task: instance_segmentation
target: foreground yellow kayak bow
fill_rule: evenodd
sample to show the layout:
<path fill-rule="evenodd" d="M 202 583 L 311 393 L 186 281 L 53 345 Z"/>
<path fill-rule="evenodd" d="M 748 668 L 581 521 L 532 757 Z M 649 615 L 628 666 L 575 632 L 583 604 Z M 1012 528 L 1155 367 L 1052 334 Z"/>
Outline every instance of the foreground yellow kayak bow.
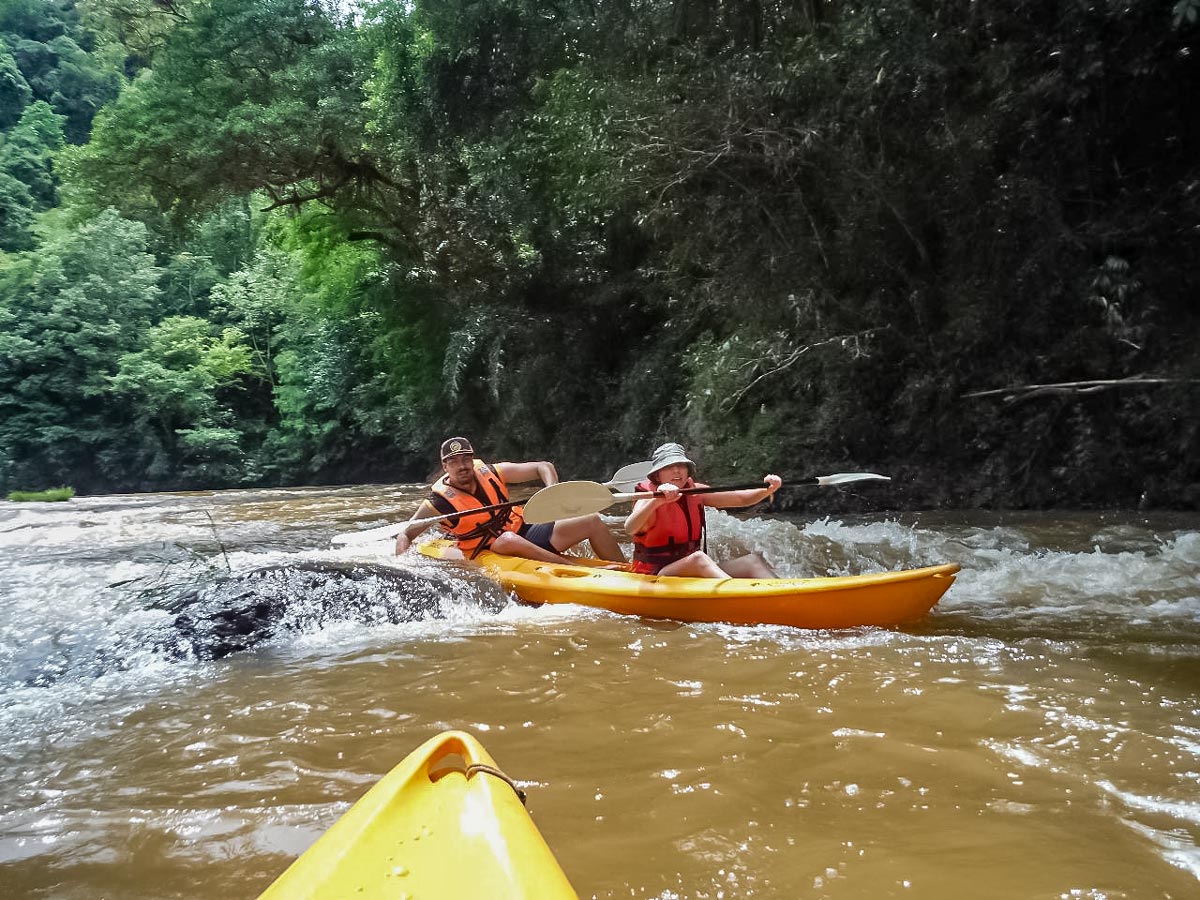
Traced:
<path fill-rule="evenodd" d="M 338 897 L 359 900 L 456 900 L 576 899 L 577 896 L 525 808 L 517 789 L 475 738 L 463 732 L 447 731 L 420 746 L 382 779 L 300 857 L 261 896 L 260 900 L 333 900 Z"/>

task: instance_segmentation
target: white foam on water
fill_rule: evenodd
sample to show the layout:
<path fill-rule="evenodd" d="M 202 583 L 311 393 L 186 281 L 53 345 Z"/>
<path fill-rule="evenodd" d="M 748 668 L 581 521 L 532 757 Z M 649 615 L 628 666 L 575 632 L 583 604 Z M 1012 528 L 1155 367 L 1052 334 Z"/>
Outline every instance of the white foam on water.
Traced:
<path fill-rule="evenodd" d="M 840 575 L 895 570 L 949 562 L 963 567 L 954 585 L 940 604 L 940 609 L 996 616 L 1016 615 L 1057 619 L 1103 615 L 1136 623 L 1159 622 L 1200 626 L 1200 532 L 1186 531 L 1159 536 L 1111 526 L 1104 528 L 1105 543 L 1095 542 L 1078 550 L 1038 549 L 1029 535 L 1012 526 L 936 530 L 889 521 L 847 523 L 827 518 L 796 525 L 788 521 L 756 519 L 741 521 L 725 513 L 709 514 L 710 531 L 718 548 L 737 543 L 761 547 L 782 576 Z M 1138 549 L 1105 549 L 1111 545 Z"/>
<path fill-rule="evenodd" d="M 0 689 L 6 704 L 0 724 L 31 716 L 41 721 L 114 692 L 147 690 L 197 677 L 197 662 L 170 660 L 134 639 L 163 625 L 173 614 L 149 606 L 143 589 L 173 579 L 192 585 L 265 567 L 331 563 L 392 567 L 435 582 L 444 591 L 443 618 L 366 626 L 332 617 L 307 629 L 276 634 L 267 646 L 295 646 L 303 654 L 337 653 L 341 647 L 451 639 L 487 631 L 559 626 L 564 622 L 613 618 L 608 612 L 567 604 L 532 607 L 519 604 L 479 572 L 427 559 L 414 552 L 395 558 L 390 542 L 330 549 L 328 536 L 275 517 L 277 509 L 340 523 L 330 530 L 350 530 L 346 518 L 395 520 L 397 507 L 412 503 L 412 490 L 358 488 L 227 492 L 209 495 L 151 495 L 82 499 L 67 504 L 19 505 L 0 511 Z M 832 654 L 888 647 L 981 666 L 1006 664 L 1008 643 L 987 634 L 995 622 L 1009 620 L 1051 628 L 1068 640 L 1082 623 L 1101 621 L 1131 628 L 1172 629 L 1184 641 L 1200 637 L 1200 531 L 1156 531 L 1139 525 L 1105 522 L 1047 549 L 1041 535 L 1022 525 L 941 524 L 938 528 L 886 519 L 864 522 L 708 511 L 710 552 L 719 559 L 758 549 L 785 576 L 810 577 L 896 570 L 946 562 L 957 562 L 963 569 L 932 619 L 947 613 L 978 624 L 959 646 L 942 637 L 867 628 L 836 632 L 809 632 L 777 626 L 692 625 L 691 630 L 735 644 L 765 642 L 774 647 Z M 39 660 L 67 671 L 54 688 L 22 684 L 18 675 Z M 94 650 L 120 652 L 121 668 L 107 670 L 87 662 Z M 604 520 L 618 530 L 623 517 L 607 516 Z"/>
<path fill-rule="evenodd" d="M 1200 849 L 1195 840 L 1186 833 L 1185 827 L 1189 825 L 1193 828 L 1200 826 L 1200 804 L 1165 800 L 1121 790 L 1108 781 L 1101 781 L 1096 785 L 1129 809 L 1129 814 L 1117 817 L 1122 824 L 1146 838 L 1153 843 L 1164 860 L 1200 880 Z M 1134 817 L 1139 814 L 1156 818 L 1166 818 L 1181 824 L 1168 827 L 1155 827 Z"/>
<path fill-rule="evenodd" d="M 91 510 L 85 509 L 20 511 L 17 516 L 0 521 L 0 551 L 30 549 L 46 552 L 73 552 L 96 546 L 111 550 L 172 542 L 213 542 L 213 525 L 204 511 L 194 505 L 161 501 L 134 508 L 111 510 Z"/>
<path fill-rule="evenodd" d="M 1118 800 L 1131 811 L 1161 815 L 1192 826 L 1200 826 L 1200 801 L 1186 802 L 1142 795 L 1134 792 L 1118 788 L 1113 782 L 1106 780 L 1096 781 L 1096 786 L 1112 797 Z M 1192 850 L 1198 849 L 1193 845 Z"/>

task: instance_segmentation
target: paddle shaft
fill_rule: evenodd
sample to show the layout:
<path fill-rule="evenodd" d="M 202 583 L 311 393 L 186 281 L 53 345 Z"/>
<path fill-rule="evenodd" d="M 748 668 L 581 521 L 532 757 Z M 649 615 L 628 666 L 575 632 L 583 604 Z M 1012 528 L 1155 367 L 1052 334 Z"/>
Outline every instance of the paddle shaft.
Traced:
<path fill-rule="evenodd" d="M 525 506 L 523 516 L 526 522 L 533 524 L 600 512 L 616 503 L 664 497 L 661 492 L 611 493 L 606 486 L 595 482 L 580 481 L 562 483 L 544 488 L 533 495 Z M 886 476 L 865 472 L 857 472 L 815 476 L 791 480 L 790 486 L 833 486 L 867 480 L 889 480 Z M 762 490 L 769 486 L 764 482 L 739 485 L 686 488 L 679 493 L 720 493 L 744 490 Z M 743 505 L 754 505 L 755 500 Z"/>
<path fill-rule="evenodd" d="M 527 502 L 518 500 L 480 507 L 474 509 L 411 520 L 368 530 L 335 535 L 331 542 L 336 546 L 392 539 L 411 526 L 423 526 L 463 516 L 471 516 L 505 509 Z M 649 475 L 651 464 L 648 460 L 623 466 L 603 487 L 618 487 L 639 482 Z"/>
<path fill-rule="evenodd" d="M 466 515 L 471 516 L 481 513 L 494 511 L 507 508 L 528 502 L 524 500 L 518 500 L 461 511 L 425 518 L 410 520 L 400 527 L 406 528 L 412 525 L 430 524 Z M 687 489 L 683 492 L 690 493 L 717 490 L 732 490 L 738 488 L 704 488 L 702 489 Z M 616 481 L 610 481 L 603 484 L 607 487 L 614 486 L 622 482 Z M 624 467 L 627 469 L 646 464 L 639 463 Z M 624 496 L 615 493 L 614 497 Z M 750 485 L 749 488 L 757 485 Z M 621 474 L 622 469 L 617 475 Z"/>
<path fill-rule="evenodd" d="M 441 515 L 410 520 L 401 524 L 398 528 L 397 532 L 410 526 L 430 524 L 445 520 L 505 509 L 526 502 L 525 501 L 509 501 L 499 504 L 489 505 Z"/>
<path fill-rule="evenodd" d="M 471 516 L 482 513 L 508 508 L 528 502 L 524 500 L 518 500 L 461 511 L 425 518 L 410 520 L 402 524 L 399 528 L 407 528 L 408 526 L 430 524 L 463 516 Z M 723 490 L 721 489 L 707 488 L 705 489 L 688 489 L 684 492 L 692 493 L 701 490 Z M 604 486 L 612 486 L 620 482 L 609 481 Z M 614 496 L 622 496 L 615 493 Z"/>
<path fill-rule="evenodd" d="M 396 523 L 362 531 L 343 533 L 334 536 L 330 542 L 335 546 L 365 543 L 393 539 L 402 531 L 413 525 L 423 526 L 465 515 L 493 512 L 520 504 L 525 501 L 508 501 L 504 503 L 476 508 L 465 513 L 457 512 Z"/>
<path fill-rule="evenodd" d="M 763 489 L 767 486 L 763 481 L 738 485 L 697 487 L 680 489 L 678 494 L 697 494 L 744 490 Z M 658 498 L 665 494 L 657 492 L 615 493 L 611 495 L 614 502 Z M 786 483 L 780 487 L 793 486 L 801 486 L 819 483 L 816 477 Z"/>

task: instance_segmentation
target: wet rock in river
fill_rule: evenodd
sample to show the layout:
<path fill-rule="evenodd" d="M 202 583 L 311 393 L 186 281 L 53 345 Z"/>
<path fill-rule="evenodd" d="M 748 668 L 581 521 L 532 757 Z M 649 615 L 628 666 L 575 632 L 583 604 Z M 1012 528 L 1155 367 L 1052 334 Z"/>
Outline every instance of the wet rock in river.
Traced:
<path fill-rule="evenodd" d="M 158 607 L 174 613 L 174 635 L 162 648 L 175 654 L 214 660 L 254 646 L 282 631 L 313 631 L 336 621 L 352 621 L 367 625 L 392 624 L 446 617 L 448 607 L 461 601 L 462 583 L 383 565 L 319 561 L 279 565 L 223 576 L 159 603 Z M 503 606 L 503 598 L 483 599 L 485 605 Z"/>

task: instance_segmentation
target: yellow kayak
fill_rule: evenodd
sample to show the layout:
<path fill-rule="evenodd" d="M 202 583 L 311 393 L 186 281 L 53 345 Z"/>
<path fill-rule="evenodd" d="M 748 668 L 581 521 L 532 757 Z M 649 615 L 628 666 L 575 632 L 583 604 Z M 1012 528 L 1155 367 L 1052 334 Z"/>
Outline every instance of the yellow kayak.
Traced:
<path fill-rule="evenodd" d="M 334 900 L 341 897 L 357 900 L 463 900 L 477 897 L 492 900 L 576 900 L 577 896 L 525 808 L 516 788 L 475 738 L 463 732 L 447 731 L 421 745 L 382 779 L 300 857 L 262 894 L 260 900 Z"/>
<path fill-rule="evenodd" d="M 527 603 L 577 603 L 623 614 L 692 622 L 718 622 L 741 625 L 780 625 L 816 629 L 898 625 L 921 618 L 933 608 L 953 582 L 960 566 L 951 564 L 902 571 L 843 577 L 761 579 L 734 578 L 724 579 L 638 575 L 595 559 L 580 559 L 573 565 L 545 563 L 485 551 L 471 562 Z M 463 561 L 464 557 L 452 541 L 441 539 L 418 545 L 421 553 L 434 558 Z"/>

